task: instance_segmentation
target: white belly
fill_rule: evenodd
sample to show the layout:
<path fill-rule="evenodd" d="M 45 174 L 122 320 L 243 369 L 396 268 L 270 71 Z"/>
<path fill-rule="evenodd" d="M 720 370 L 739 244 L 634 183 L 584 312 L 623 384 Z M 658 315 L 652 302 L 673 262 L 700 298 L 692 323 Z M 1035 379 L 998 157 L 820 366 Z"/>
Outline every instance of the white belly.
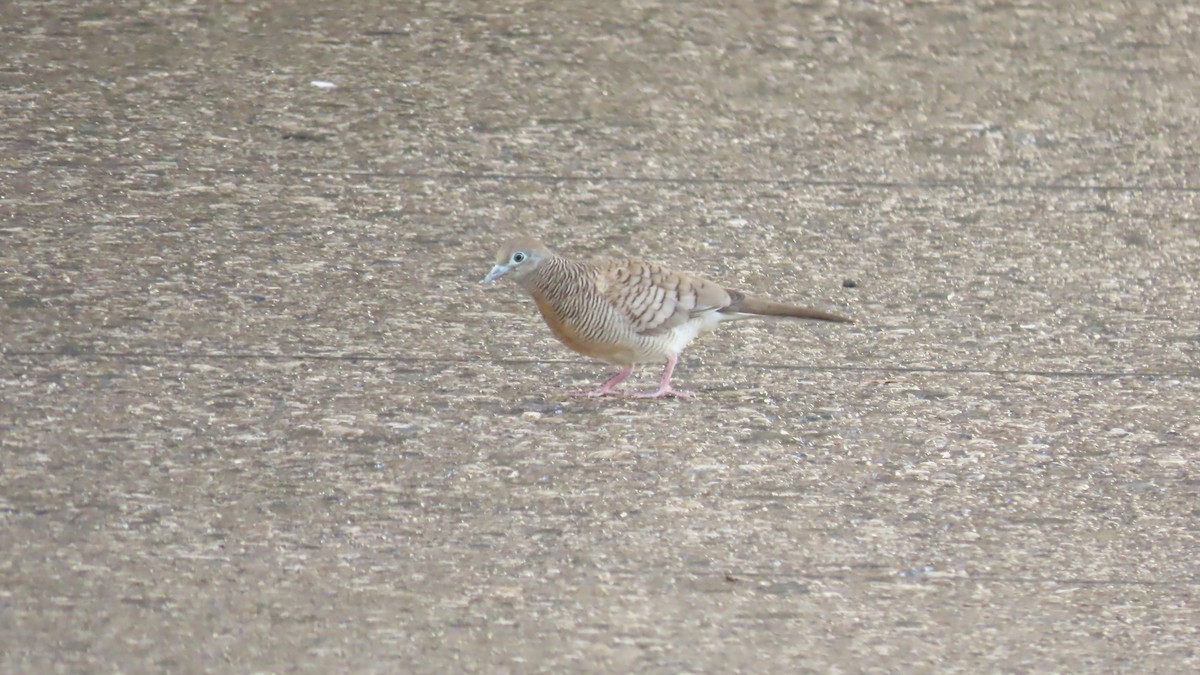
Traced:
<path fill-rule="evenodd" d="M 733 318 L 714 311 L 710 311 L 699 315 L 663 334 L 643 337 L 643 346 L 639 350 L 639 362 L 663 362 L 673 355 L 677 356 L 691 342 L 698 337 L 712 331 L 717 325 L 727 318 Z"/>

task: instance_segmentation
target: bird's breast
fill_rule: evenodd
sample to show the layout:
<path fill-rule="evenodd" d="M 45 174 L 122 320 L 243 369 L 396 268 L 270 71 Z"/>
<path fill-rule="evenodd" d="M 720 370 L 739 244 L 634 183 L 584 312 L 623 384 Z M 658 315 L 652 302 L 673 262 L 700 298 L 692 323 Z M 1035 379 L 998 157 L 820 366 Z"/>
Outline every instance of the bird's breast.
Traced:
<path fill-rule="evenodd" d="M 634 341 L 625 336 L 617 325 L 606 325 L 605 316 L 600 313 L 600 308 L 570 307 L 554 302 L 542 292 L 534 289 L 531 294 L 546 323 L 556 338 L 573 350 L 581 354 L 607 362 L 620 365 L 628 365 L 644 360 Z"/>

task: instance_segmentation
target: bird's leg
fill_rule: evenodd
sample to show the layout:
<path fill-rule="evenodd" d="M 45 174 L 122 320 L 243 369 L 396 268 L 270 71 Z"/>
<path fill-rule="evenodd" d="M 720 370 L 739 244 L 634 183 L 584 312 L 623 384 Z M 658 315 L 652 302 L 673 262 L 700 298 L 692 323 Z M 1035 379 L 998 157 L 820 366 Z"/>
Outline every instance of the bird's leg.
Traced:
<path fill-rule="evenodd" d="M 630 376 L 634 369 L 634 365 L 628 365 L 616 374 L 604 382 L 597 388 L 589 391 L 571 392 L 570 396 L 587 397 L 600 397 L 608 395 L 615 395 L 620 396 L 625 394 L 615 389 L 615 387 L 623 382 Z"/>
<path fill-rule="evenodd" d="M 678 355 L 671 355 L 668 360 L 662 375 L 659 387 L 657 391 L 634 394 L 636 398 L 654 398 L 673 397 L 686 398 L 692 396 L 692 392 L 684 390 L 678 390 L 671 387 L 670 382 L 673 371 L 677 363 Z"/>

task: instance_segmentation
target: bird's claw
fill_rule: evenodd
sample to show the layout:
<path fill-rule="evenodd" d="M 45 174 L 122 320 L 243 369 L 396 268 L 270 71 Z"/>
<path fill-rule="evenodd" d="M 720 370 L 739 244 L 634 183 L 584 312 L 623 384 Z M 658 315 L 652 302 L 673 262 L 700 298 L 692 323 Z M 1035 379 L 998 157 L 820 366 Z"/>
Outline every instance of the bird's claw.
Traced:
<path fill-rule="evenodd" d="M 594 390 L 572 391 L 567 394 L 572 397 L 589 398 L 598 398 L 608 396 L 623 397 L 629 394 L 622 390 L 613 389 L 609 390 L 603 389 L 592 389 Z"/>
<path fill-rule="evenodd" d="M 666 398 L 670 397 L 677 398 L 689 398 L 693 396 L 693 392 L 686 390 L 677 389 L 670 387 L 664 387 L 652 392 L 642 392 L 631 395 L 636 398 Z"/>

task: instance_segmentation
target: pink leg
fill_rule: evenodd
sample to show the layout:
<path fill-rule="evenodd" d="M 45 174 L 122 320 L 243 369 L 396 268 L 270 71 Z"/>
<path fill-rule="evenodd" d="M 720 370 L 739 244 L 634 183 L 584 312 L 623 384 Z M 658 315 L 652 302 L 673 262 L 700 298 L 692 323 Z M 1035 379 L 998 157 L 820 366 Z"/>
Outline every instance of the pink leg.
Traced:
<path fill-rule="evenodd" d="M 637 398 L 654 398 L 673 397 L 686 398 L 692 396 L 692 392 L 684 390 L 678 390 L 671 387 L 670 382 L 673 371 L 677 363 L 678 355 L 673 355 L 669 357 L 661 378 L 659 387 L 657 391 L 633 394 Z"/>
<path fill-rule="evenodd" d="M 570 396 L 589 397 L 600 397 L 608 395 L 615 395 L 619 396 L 624 395 L 623 392 L 616 390 L 615 387 L 625 381 L 632 373 L 634 369 L 634 365 L 629 365 L 607 380 L 594 390 L 575 392 L 570 392 Z"/>

